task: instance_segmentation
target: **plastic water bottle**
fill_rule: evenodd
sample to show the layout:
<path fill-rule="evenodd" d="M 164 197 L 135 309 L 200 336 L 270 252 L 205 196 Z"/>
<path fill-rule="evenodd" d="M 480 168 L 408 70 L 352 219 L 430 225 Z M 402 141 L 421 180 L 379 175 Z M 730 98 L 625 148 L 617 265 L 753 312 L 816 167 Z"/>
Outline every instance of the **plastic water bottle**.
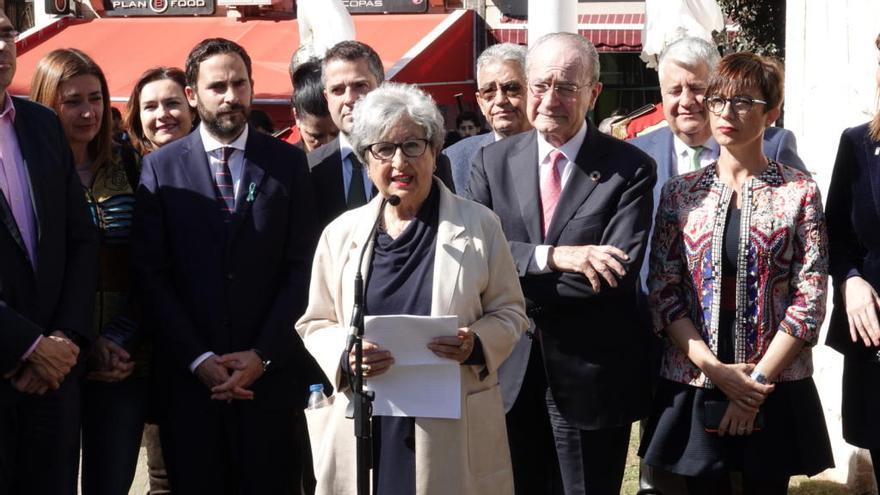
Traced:
<path fill-rule="evenodd" d="M 307 405 L 307 410 L 316 410 L 327 406 L 327 398 L 324 392 L 322 384 L 312 384 L 309 388 L 310 393 Z"/>

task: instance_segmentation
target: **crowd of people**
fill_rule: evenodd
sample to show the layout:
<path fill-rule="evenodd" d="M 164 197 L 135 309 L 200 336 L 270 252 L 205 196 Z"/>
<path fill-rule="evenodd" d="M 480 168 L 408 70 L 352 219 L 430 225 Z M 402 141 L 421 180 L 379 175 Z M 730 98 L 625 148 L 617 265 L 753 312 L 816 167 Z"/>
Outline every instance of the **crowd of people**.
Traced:
<path fill-rule="evenodd" d="M 386 82 L 379 54 L 361 41 L 340 41 L 321 58 L 291 59 L 292 111 L 301 140 L 253 111 L 252 61 L 244 47 L 223 38 L 206 39 L 192 49 L 182 67 L 150 67 L 137 79 L 119 124 L 115 125 L 106 76 L 90 56 L 75 48 L 53 50 L 38 63 L 27 100 L 7 93 L 16 68 L 15 29 L 0 13 L 0 439 L 0 494 L 76 494 L 95 495 L 128 493 L 143 439 L 148 451 L 152 493 L 335 494 L 356 492 L 357 458 L 350 408 L 357 361 L 346 345 L 353 314 L 355 272 L 367 274 L 362 307 L 366 315 L 456 316 L 457 335 L 431 339 L 428 351 L 461 365 L 459 418 L 374 416 L 371 421 L 373 494 L 618 494 L 634 421 L 641 421 L 641 493 L 786 493 L 790 476 L 816 474 L 833 465 L 828 433 L 812 373 L 829 284 L 834 290 L 828 344 L 844 354 L 843 436 L 880 462 L 879 400 L 874 388 L 880 381 L 880 238 L 873 228 L 880 220 L 880 110 L 870 123 L 848 129 L 841 138 L 826 208 L 789 131 L 775 127 L 783 103 L 783 71 L 778 61 L 746 52 L 720 56 L 715 45 L 689 37 L 670 43 L 658 61 L 665 126 L 627 142 L 602 133 L 587 117 L 602 90 L 598 52 L 588 40 L 575 34 L 551 33 L 525 47 L 504 43 L 491 46 L 476 61 L 476 97 L 481 115 L 463 112 L 455 123 L 462 139 L 446 148 L 447 130 L 435 101 L 416 86 Z M 366 336 L 361 367 L 367 383 L 393 371 L 396 356 Z M 323 407 L 303 412 L 315 383 L 329 396 Z"/>

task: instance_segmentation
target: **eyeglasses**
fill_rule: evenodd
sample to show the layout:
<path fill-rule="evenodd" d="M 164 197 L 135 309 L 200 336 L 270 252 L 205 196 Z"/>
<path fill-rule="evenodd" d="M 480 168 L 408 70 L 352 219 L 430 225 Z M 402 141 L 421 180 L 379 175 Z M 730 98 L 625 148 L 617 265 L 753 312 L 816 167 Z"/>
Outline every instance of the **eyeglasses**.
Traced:
<path fill-rule="evenodd" d="M 762 104 L 766 105 L 767 101 L 744 96 L 736 96 L 728 98 L 716 95 L 704 97 L 704 103 L 708 111 L 719 117 L 729 101 L 734 112 L 741 116 L 747 114 L 753 108 L 754 104 Z"/>
<path fill-rule="evenodd" d="M 6 42 L 11 42 L 15 40 L 15 39 L 20 33 L 13 29 L 9 28 L 7 29 L 0 29 L 0 39 Z"/>
<path fill-rule="evenodd" d="M 503 95 L 509 99 L 518 97 L 522 94 L 523 86 L 518 82 L 513 81 L 502 84 L 498 84 L 494 82 L 490 84 L 478 89 L 478 93 L 481 99 L 486 100 L 492 100 L 496 98 L 496 93 L 500 90 Z"/>
<path fill-rule="evenodd" d="M 395 155 L 398 147 L 407 158 L 417 158 L 423 155 L 429 143 L 428 139 L 411 139 L 400 143 L 381 142 L 370 144 L 365 147 L 372 155 L 376 160 L 392 160 Z"/>
<path fill-rule="evenodd" d="M 533 95 L 539 98 L 543 97 L 552 89 L 555 91 L 558 97 L 566 99 L 572 99 L 576 97 L 582 89 L 593 85 L 592 82 L 581 85 L 579 85 L 572 83 L 556 82 L 552 83 L 540 82 L 531 82 L 528 84 Z"/>

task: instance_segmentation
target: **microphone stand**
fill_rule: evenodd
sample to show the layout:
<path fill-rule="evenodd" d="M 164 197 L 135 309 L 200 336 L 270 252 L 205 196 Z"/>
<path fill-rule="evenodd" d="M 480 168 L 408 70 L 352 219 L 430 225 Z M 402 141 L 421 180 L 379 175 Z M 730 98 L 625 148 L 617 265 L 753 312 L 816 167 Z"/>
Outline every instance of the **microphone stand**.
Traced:
<path fill-rule="evenodd" d="M 354 307 L 350 323 L 351 332 L 348 338 L 346 349 L 348 355 L 353 349 L 355 353 L 355 371 L 352 384 L 354 413 L 354 431 L 356 438 L 357 486 L 357 495 L 369 495 L 371 491 L 370 480 L 370 471 L 372 467 L 372 435 L 371 428 L 372 404 L 375 394 L 371 391 L 365 391 L 363 387 L 364 382 L 363 367 L 364 305 L 364 280 L 361 268 L 363 264 L 363 260 L 368 247 L 374 240 L 379 222 L 383 214 L 385 205 L 389 203 L 396 207 L 400 200 L 396 195 L 382 200 L 377 217 L 372 227 L 368 238 L 361 251 L 354 281 Z"/>

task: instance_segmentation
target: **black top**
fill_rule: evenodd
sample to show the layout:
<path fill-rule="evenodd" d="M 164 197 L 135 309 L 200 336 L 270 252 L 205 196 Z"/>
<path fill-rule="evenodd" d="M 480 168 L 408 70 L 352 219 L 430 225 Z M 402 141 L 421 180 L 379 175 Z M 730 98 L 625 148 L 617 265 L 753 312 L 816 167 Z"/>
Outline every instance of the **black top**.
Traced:
<path fill-rule="evenodd" d="M 367 281 L 365 295 L 365 315 L 384 315 L 403 314 L 427 316 L 431 314 L 434 258 L 439 216 L 439 187 L 434 183 L 428 197 L 413 220 L 395 240 L 381 229 L 376 239 L 370 273 Z M 376 416 L 373 421 L 374 449 L 374 493 L 382 495 L 394 494 L 407 495 L 415 493 L 415 446 L 414 417 L 382 417 Z"/>

